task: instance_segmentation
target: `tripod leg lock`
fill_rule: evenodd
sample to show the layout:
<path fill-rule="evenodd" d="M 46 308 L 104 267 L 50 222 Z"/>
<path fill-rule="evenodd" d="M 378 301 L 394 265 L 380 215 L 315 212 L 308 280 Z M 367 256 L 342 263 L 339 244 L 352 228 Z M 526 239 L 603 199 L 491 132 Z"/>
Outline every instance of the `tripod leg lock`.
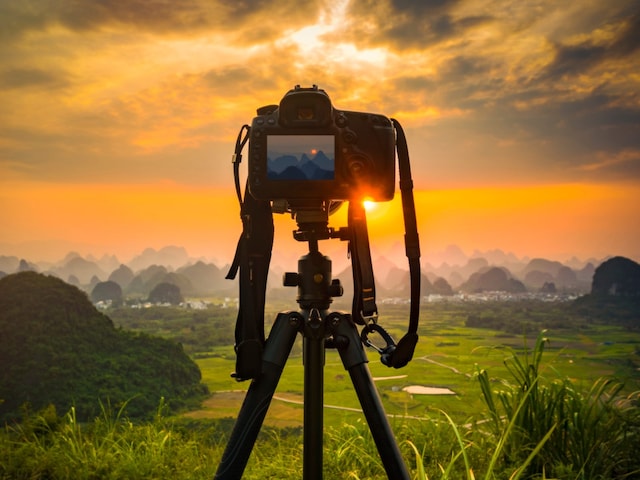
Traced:
<path fill-rule="evenodd" d="M 261 375 L 262 367 L 262 359 L 264 346 L 262 342 L 256 339 L 249 339 L 238 344 L 235 348 L 237 357 L 236 366 L 236 371 L 230 375 L 238 381 L 238 382 L 256 378 Z"/>

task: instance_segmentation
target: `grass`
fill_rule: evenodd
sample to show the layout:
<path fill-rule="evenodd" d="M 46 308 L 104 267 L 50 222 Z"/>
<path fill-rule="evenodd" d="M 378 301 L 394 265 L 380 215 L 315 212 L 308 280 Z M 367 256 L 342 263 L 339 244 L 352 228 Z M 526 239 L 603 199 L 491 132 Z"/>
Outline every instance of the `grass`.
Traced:
<path fill-rule="evenodd" d="M 542 360 L 547 339 L 540 335 L 532 349 L 503 352 L 504 369 L 509 373 L 503 377 L 490 376 L 488 370 L 477 368 L 474 380 L 480 390 L 483 407 L 473 422 L 461 423 L 444 410 L 434 409 L 419 421 L 398 417 L 391 420 L 395 435 L 414 478 L 449 480 L 555 479 L 566 480 L 629 479 L 640 475 L 640 415 L 638 394 L 622 396 L 622 384 L 606 379 L 597 380 L 590 390 L 578 390 L 568 378 L 560 376 Z M 79 424 L 72 409 L 60 418 L 50 409 L 26 416 L 22 423 L 5 427 L 0 436 L 0 479 L 140 479 L 157 478 L 196 479 L 214 477 L 233 420 L 196 420 L 186 417 L 165 417 L 162 403 L 153 421 L 136 425 L 124 416 L 126 405 L 117 410 L 103 403 L 100 416 L 88 424 Z M 342 424 L 327 426 L 324 436 L 324 474 L 326 478 L 381 479 L 386 477 L 367 425 L 359 418 Z M 300 428 L 276 428 L 265 425 L 253 450 L 243 479 L 301 478 L 302 440 Z"/>
<path fill-rule="evenodd" d="M 57 418 L 54 411 L 27 417 L 24 422 L 7 428 L 2 438 L 0 478 L 22 479 L 45 478 L 58 479 L 190 478 L 182 473 L 186 465 L 193 471 L 199 471 L 203 466 L 198 458 L 200 446 L 195 440 L 180 436 L 159 414 L 152 423 L 134 424 L 122 415 L 123 409 L 115 411 L 109 406 L 102 405 L 102 414 L 89 424 L 78 423 L 73 407 L 63 418 Z"/>

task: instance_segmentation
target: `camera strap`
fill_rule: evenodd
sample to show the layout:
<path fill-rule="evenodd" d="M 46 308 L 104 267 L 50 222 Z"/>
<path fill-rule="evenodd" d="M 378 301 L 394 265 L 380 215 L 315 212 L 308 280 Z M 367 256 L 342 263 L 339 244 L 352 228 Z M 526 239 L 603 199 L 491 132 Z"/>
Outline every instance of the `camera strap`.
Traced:
<path fill-rule="evenodd" d="M 375 284 L 371 258 L 365 208 L 362 202 L 356 201 L 350 201 L 348 210 L 349 240 L 349 252 L 351 257 L 354 292 L 352 307 L 352 320 L 361 325 L 366 325 L 370 323 L 376 323 L 378 314 L 375 296 Z"/>
<path fill-rule="evenodd" d="M 235 331 L 236 371 L 233 376 L 239 381 L 258 377 L 261 373 L 263 349 L 265 344 L 264 325 L 264 315 L 267 283 L 274 233 L 273 216 L 270 202 L 257 200 L 250 193 L 246 185 L 243 199 L 239 177 L 239 167 L 242 157 L 242 150 L 248 139 L 250 128 L 245 124 L 239 132 L 233 157 L 235 187 L 240 205 L 240 212 L 243 228 L 237 247 L 233 262 L 226 277 L 228 279 L 235 279 L 239 269 L 240 275 L 239 284 L 239 308 Z"/>
<path fill-rule="evenodd" d="M 412 358 L 418 339 L 417 333 L 419 320 L 421 274 L 420 269 L 420 254 L 419 239 L 413 194 L 413 184 L 410 167 L 408 148 L 404 131 L 397 120 L 391 119 L 396 130 L 396 145 L 397 151 L 402 205 L 405 228 L 405 252 L 408 259 L 410 280 L 410 307 L 408 331 L 396 345 L 390 335 L 380 326 L 374 322 L 366 324 L 361 333 L 361 337 L 365 345 L 376 348 L 381 355 L 382 364 L 395 368 L 400 368 L 406 365 Z M 376 332 L 381 335 L 387 344 L 385 348 L 377 348 L 368 339 L 368 333 Z M 354 284 L 356 277 L 354 273 Z"/>

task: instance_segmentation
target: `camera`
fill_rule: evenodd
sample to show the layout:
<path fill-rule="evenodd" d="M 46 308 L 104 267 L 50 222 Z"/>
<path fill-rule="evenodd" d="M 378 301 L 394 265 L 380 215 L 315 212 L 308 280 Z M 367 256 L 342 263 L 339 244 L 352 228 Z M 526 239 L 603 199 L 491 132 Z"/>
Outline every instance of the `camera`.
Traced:
<path fill-rule="evenodd" d="M 378 114 L 338 110 L 334 108 L 326 92 L 315 85 L 310 88 L 296 87 L 285 94 L 279 104 L 260 108 L 252 122 L 249 139 L 248 184 L 251 195 L 258 200 L 286 200 L 291 206 L 298 202 L 342 200 L 359 200 L 388 201 L 393 198 L 395 187 L 395 132 L 391 119 Z"/>

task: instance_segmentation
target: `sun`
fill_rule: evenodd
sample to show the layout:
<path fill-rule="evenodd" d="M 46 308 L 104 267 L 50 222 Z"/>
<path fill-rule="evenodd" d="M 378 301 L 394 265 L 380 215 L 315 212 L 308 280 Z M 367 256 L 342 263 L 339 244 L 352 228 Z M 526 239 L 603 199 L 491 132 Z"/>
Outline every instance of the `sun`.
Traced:
<path fill-rule="evenodd" d="M 365 211 L 369 213 L 375 211 L 378 205 L 376 202 L 369 200 L 364 200 L 363 203 L 365 210 Z"/>

